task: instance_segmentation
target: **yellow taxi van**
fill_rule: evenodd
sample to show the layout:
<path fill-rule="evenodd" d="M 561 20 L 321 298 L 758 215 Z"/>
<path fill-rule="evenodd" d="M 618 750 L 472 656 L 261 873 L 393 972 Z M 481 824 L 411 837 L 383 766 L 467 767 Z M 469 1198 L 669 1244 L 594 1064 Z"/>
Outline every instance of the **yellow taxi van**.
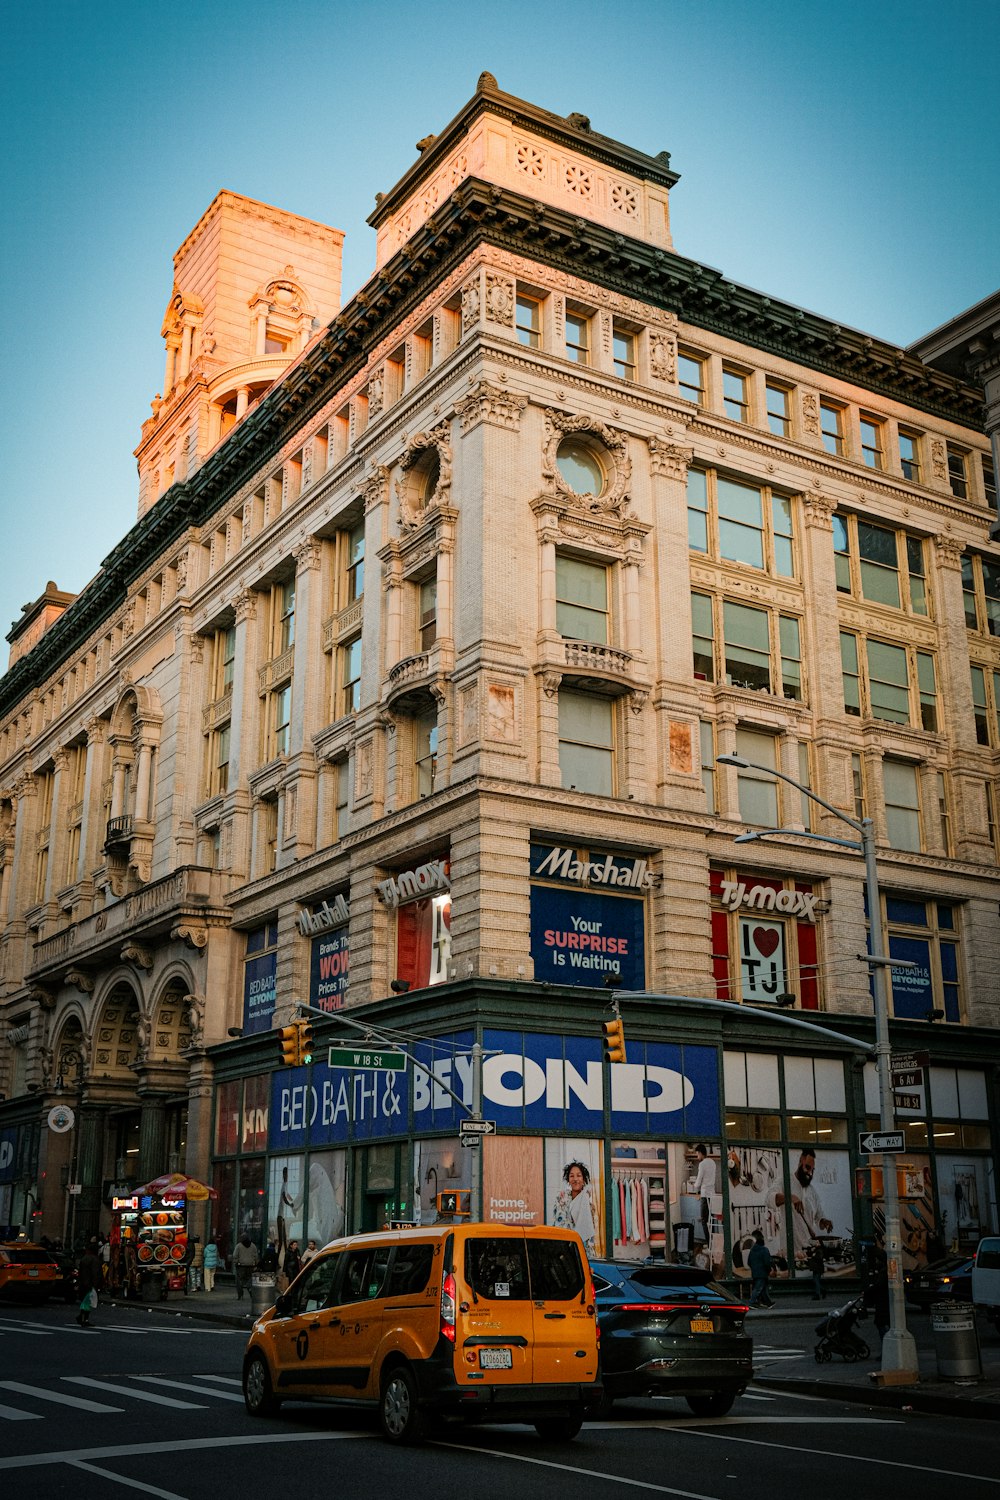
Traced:
<path fill-rule="evenodd" d="M 42 1302 L 62 1284 L 62 1274 L 58 1266 L 43 1248 L 27 1241 L 0 1242 L 0 1298 L 7 1300 Z"/>
<path fill-rule="evenodd" d="M 322 1250 L 253 1327 L 243 1361 L 243 1388 L 246 1410 L 253 1416 L 275 1415 L 284 1400 L 329 1398 L 377 1407 L 384 1437 L 399 1444 L 419 1441 L 429 1417 L 478 1422 L 530 1422 L 544 1439 L 567 1442 L 578 1434 L 586 1413 L 599 1407 L 598 1334 L 593 1285 L 583 1243 L 574 1230 L 481 1223 L 446 1223 L 337 1239 Z"/>

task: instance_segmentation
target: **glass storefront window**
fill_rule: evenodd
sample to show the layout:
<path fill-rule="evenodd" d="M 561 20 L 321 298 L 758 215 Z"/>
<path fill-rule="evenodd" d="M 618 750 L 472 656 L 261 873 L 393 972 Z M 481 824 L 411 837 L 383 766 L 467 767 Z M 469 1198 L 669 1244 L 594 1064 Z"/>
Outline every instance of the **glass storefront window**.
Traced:
<path fill-rule="evenodd" d="M 270 1074 L 258 1074 L 246 1078 L 244 1086 L 243 1117 L 240 1148 L 243 1153 L 266 1150 L 268 1141 L 268 1127 Z"/>
<path fill-rule="evenodd" d="M 215 1155 L 220 1156 L 228 1156 L 236 1154 L 239 1137 L 240 1099 L 241 1081 L 235 1080 L 219 1085 L 216 1094 L 216 1110 Z"/>
<path fill-rule="evenodd" d="M 726 1116 L 726 1134 L 736 1139 L 755 1140 L 777 1140 L 781 1138 L 781 1119 L 779 1115 L 736 1112 Z"/>

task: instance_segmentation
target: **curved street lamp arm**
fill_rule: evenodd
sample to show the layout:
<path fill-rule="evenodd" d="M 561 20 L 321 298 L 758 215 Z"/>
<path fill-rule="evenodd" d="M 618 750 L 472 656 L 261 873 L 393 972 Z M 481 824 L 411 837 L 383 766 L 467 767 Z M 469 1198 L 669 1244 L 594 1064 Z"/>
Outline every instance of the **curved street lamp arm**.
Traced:
<path fill-rule="evenodd" d="M 769 835 L 794 836 L 832 844 L 850 849 L 855 852 L 863 852 L 863 842 L 859 840 L 848 840 L 834 836 L 816 833 L 806 830 L 779 827 L 762 829 L 736 836 L 734 843 L 747 843 Z"/>

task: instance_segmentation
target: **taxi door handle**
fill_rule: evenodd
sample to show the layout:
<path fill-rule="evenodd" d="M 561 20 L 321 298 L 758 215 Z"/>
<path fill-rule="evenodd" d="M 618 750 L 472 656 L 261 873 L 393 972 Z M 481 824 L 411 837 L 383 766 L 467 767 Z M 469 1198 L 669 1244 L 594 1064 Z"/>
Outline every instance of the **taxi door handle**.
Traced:
<path fill-rule="evenodd" d="M 566 1318 L 566 1314 L 559 1312 L 549 1312 L 544 1314 L 544 1318 L 548 1320 L 563 1320 Z"/>

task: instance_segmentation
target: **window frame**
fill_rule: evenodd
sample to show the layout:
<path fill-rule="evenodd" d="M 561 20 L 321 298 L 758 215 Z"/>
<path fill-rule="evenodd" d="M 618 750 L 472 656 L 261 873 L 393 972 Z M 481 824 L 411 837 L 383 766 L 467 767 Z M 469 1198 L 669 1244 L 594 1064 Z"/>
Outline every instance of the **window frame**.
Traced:
<path fill-rule="evenodd" d="M 779 487 L 757 482 L 710 467 L 693 464 L 688 468 L 686 484 L 689 551 L 703 555 L 720 564 L 744 568 L 778 579 L 798 579 L 798 496 Z M 723 512 L 719 506 L 728 503 L 727 488 L 755 493 L 759 498 L 760 524 L 741 518 L 735 509 Z M 727 555 L 724 551 L 725 538 L 740 537 L 751 531 L 760 537 L 760 565 L 743 557 Z M 704 518 L 697 526 L 704 531 L 705 547 L 692 542 L 695 514 Z M 789 529 L 785 531 L 777 525 L 781 507 L 786 509 Z M 787 552 L 788 570 L 782 566 L 781 558 Z M 699 482 L 699 475 L 703 494 L 696 494 Z M 692 502 L 698 500 L 704 497 L 704 505 Z"/>
<path fill-rule="evenodd" d="M 953 497 L 965 500 L 969 498 L 970 483 L 969 452 L 951 443 L 946 443 L 946 471 L 950 489 Z"/>
<path fill-rule="evenodd" d="M 844 457 L 846 452 L 845 425 L 844 419 L 847 408 L 841 403 L 821 397 L 819 404 L 819 427 L 821 442 L 824 449 L 830 456 Z M 825 420 L 828 416 L 834 419 L 832 425 Z"/>
<path fill-rule="evenodd" d="M 912 483 L 920 483 L 922 470 L 921 455 L 921 434 L 914 429 L 900 426 L 897 433 L 897 448 L 900 470 L 903 479 Z M 909 444 L 909 451 L 904 451 L 904 444 Z"/>
<path fill-rule="evenodd" d="M 677 378 L 679 394 L 684 399 L 689 400 L 700 407 L 706 405 L 707 389 L 706 375 L 707 363 L 706 357 L 689 350 L 679 349 L 677 361 Z M 686 371 L 685 366 L 691 366 L 697 372 L 698 378 L 697 387 L 682 378 Z M 688 392 L 695 392 L 694 396 L 688 394 Z"/>
<path fill-rule="evenodd" d="M 848 717 L 892 724 L 932 734 L 942 734 L 939 676 L 936 651 L 927 650 L 920 644 L 895 640 L 856 627 L 840 627 L 842 682 L 849 680 L 857 682 L 857 713 L 852 710 L 846 690 L 844 694 L 844 712 Z M 905 664 L 906 680 L 904 685 L 888 676 L 872 676 L 872 660 L 870 648 L 874 645 L 900 653 Z M 887 713 L 876 713 L 872 687 L 872 682 L 897 691 L 905 690 L 908 716 L 904 721 Z M 849 671 L 845 656 L 845 644 L 848 640 L 853 643 L 853 670 Z M 920 664 L 929 662 L 932 687 L 927 687 L 927 667 Z M 887 703 L 879 702 L 879 708 L 885 708 Z"/>
<path fill-rule="evenodd" d="M 897 756 L 884 756 L 882 762 L 882 796 L 888 847 L 903 852 L 919 853 L 925 849 L 925 815 L 923 805 L 921 781 L 921 767 L 919 763 Z M 912 773 L 914 802 L 890 801 L 886 779 L 886 770 L 891 767 L 900 770 L 906 770 Z M 893 837 L 893 816 L 897 814 L 911 814 L 915 823 L 916 843 L 896 842 Z"/>
<path fill-rule="evenodd" d="M 977 744 L 989 748 L 1000 748 L 1000 669 L 992 663 L 972 661 L 970 667 L 973 706 Z M 981 692 L 977 693 L 977 676 L 981 684 Z"/>
<path fill-rule="evenodd" d="M 768 430 L 775 436 L 787 438 L 792 435 L 791 399 L 793 388 L 771 379 L 765 379 L 765 407 Z M 779 412 L 772 410 L 771 395 L 781 396 L 783 409 Z"/>
<path fill-rule="evenodd" d="M 360 707 L 360 695 L 362 668 L 362 635 L 357 633 L 341 644 L 338 649 L 338 656 L 340 713 L 337 717 L 345 716 L 356 713 Z M 356 651 L 356 664 L 353 658 Z"/>
<path fill-rule="evenodd" d="M 692 647 L 708 642 L 710 647 L 712 675 L 698 672 L 698 662 L 706 657 L 693 649 L 693 679 L 740 691 L 762 692 L 785 701 L 807 703 L 807 687 L 802 645 L 805 616 L 784 610 L 778 604 L 748 603 L 740 598 L 732 598 L 723 593 L 709 593 L 695 587 L 691 590 L 692 610 Z M 730 649 L 763 655 L 760 647 L 727 635 L 730 621 L 735 622 L 735 610 L 748 611 L 765 617 L 768 637 L 768 687 L 732 680 Z M 782 622 L 793 624 L 797 633 L 798 657 L 786 652 L 787 630 L 783 633 Z M 785 661 L 797 661 L 799 677 L 786 680 Z M 712 632 L 710 637 L 695 627 L 705 620 L 705 603 L 709 606 L 708 617 Z M 798 689 L 797 694 L 786 691 L 794 680 Z"/>
<path fill-rule="evenodd" d="M 744 369 L 724 363 L 722 367 L 722 413 L 730 420 L 745 426 L 751 424 L 751 374 Z M 728 382 L 738 383 L 739 395 L 733 395 L 729 390 Z"/>
<path fill-rule="evenodd" d="M 558 696 L 558 725 L 557 729 L 561 786 L 565 789 L 612 797 L 616 796 L 616 762 L 617 726 L 614 700 L 597 693 L 582 691 L 576 688 L 559 687 Z M 573 737 L 564 731 L 563 708 L 571 699 L 603 707 L 607 715 L 607 743 Z M 608 774 L 599 785 L 581 785 L 581 777 L 572 782 L 567 779 L 567 763 L 563 754 L 563 747 L 567 746 L 567 758 L 574 751 L 582 750 L 602 757 L 601 762 Z"/>
<path fill-rule="evenodd" d="M 1000 639 L 1000 558 L 989 558 L 982 554 L 964 551 L 961 559 L 963 596 L 965 604 L 966 629 L 986 639 Z M 995 572 L 996 595 L 987 592 L 987 568 Z M 995 601 L 995 609 L 991 617 L 990 600 Z M 970 616 L 974 616 L 975 624 L 970 624 Z M 990 628 L 994 622 L 997 629 Z"/>
<path fill-rule="evenodd" d="M 886 467 L 885 421 L 867 412 L 861 411 L 859 416 L 860 450 L 862 461 L 867 468 L 877 472 L 884 472 Z M 866 429 L 870 430 L 871 440 L 866 442 Z"/>
<path fill-rule="evenodd" d="M 612 366 L 616 377 L 627 382 L 635 382 L 637 378 L 637 347 L 638 337 L 636 331 L 626 327 L 617 319 L 613 319 L 611 344 Z M 617 345 L 620 340 L 627 346 L 625 354 L 619 355 Z"/>
<path fill-rule="evenodd" d="M 609 565 L 557 550 L 555 574 L 556 629 L 564 639 L 585 641 L 601 645 L 610 645 L 612 638 L 611 582 Z M 604 599 L 603 609 L 581 599 L 577 599 L 563 593 L 561 578 L 565 578 L 566 570 L 569 565 L 592 572 L 595 583 L 599 574 L 602 579 Z M 563 627 L 568 621 L 568 611 L 581 612 L 593 616 L 602 623 L 603 628 L 594 634 L 582 634 L 577 631 L 571 632 Z"/>
<path fill-rule="evenodd" d="M 542 299 L 518 288 L 515 300 L 515 335 L 518 343 L 525 348 L 538 349 L 542 348 Z M 534 315 L 533 321 L 522 321 L 522 312 L 525 308 L 531 310 Z"/>
<path fill-rule="evenodd" d="M 590 367 L 593 361 L 592 320 L 593 314 L 575 305 L 567 305 L 564 314 L 564 356 L 569 362 L 582 367 Z M 570 323 L 575 325 L 574 331 L 581 336 L 582 342 L 577 343 L 570 340 Z"/>
<path fill-rule="evenodd" d="M 832 518 L 837 592 L 870 606 L 887 609 L 925 619 L 933 618 L 932 599 L 929 581 L 927 538 L 860 513 L 836 510 Z M 862 556 L 862 528 L 893 537 L 896 559 L 894 568 L 873 556 Z M 895 574 L 898 603 L 894 604 L 865 591 L 866 578 L 889 573 Z M 838 546 L 838 527 L 846 536 L 846 549 Z M 922 571 L 918 572 L 913 563 L 918 554 Z M 917 608 L 916 600 L 922 600 L 924 608 Z"/>

